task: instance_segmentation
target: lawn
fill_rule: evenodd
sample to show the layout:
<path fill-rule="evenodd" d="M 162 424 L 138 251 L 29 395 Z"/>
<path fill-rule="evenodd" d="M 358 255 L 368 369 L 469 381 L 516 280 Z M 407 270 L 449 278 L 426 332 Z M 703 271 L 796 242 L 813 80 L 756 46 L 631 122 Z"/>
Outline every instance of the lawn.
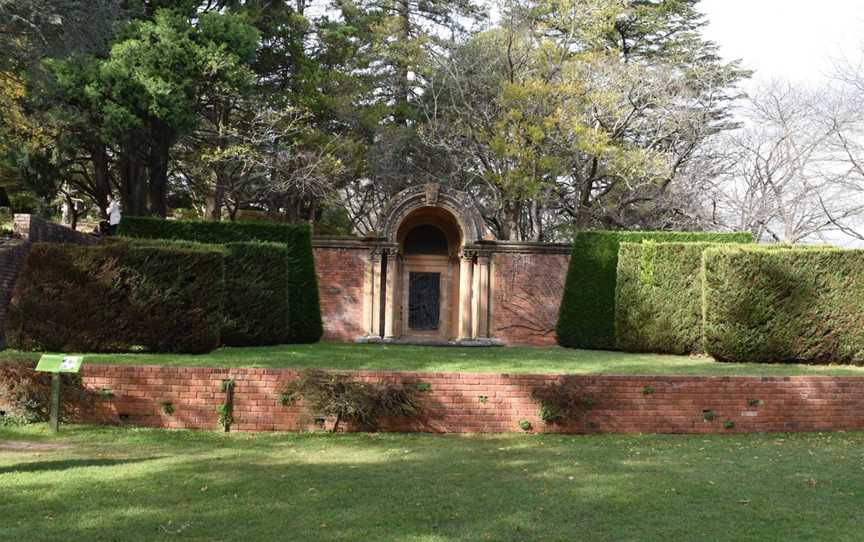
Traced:
<path fill-rule="evenodd" d="M 840 375 L 864 376 L 864 368 L 848 366 L 810 366 L 806 365 L 719 363 L 707 357 L 642 354 L 604 351 L 576 350 L 559 348 L 495 347 L 486 348 L 348 344 L 342 343 L 319 343 L 315 344 L 236 348 L 221 348 L 203 355 L 151 354 L 94 354 L 85 356 L 85 363 L 143 364 L 188 367 L 254 367 L 277 368 L 380 369 L 441 372 L 450 371 L 517 373 L 639 374 L 644 375 L 755 375 L 759 376 Z M 3 359 L 36 359 L 39 355 L 8 352 L 2 354 Z"/>
<path fill-rule="evenodd" d="M 688 436 L 556 436 L 498 435 L 454 436 L 382 434 L 240 434 L 64 426 L 59 437 L 50 438 L 42 425 L 23 428 L 0 428 L 0 540 L 317 540 L 324 541 L 613 540 L 617 541 L 722 540 L 860 540 L 864 519 L 864 434 L 831 434 Z M 58 450 L 16 450 L 13 440 L 66 445 Z"/>

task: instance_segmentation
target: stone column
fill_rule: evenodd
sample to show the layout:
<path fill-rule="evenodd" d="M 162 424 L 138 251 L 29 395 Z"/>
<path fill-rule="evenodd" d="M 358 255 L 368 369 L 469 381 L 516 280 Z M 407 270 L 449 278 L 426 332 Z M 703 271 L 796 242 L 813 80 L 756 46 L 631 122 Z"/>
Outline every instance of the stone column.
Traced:
<path fill-rule="evenodd" d="M 370 289 L 371 293 L 371 325 L 367 335 L 380 337 L 381 333 L 381 323 L 380 319 L 381 311 L 381 303 L 382 293 L 381 289 L 382 281 L 382 270 L 383 250 L 379 248 L 374 248 L 371 254 L 371 285 Z"/>
<path fill-rule="evenodd" d="M 394 248 L 387 248 L 385 252 L 387 260 L 387 265 L 385 295 L 385 306 L 384 337 L 387 339 L 393 339 L 398 338 L 398 327 L 397 325 L 399 301 L 399 277 L 400 271 L 398 249 Z"/>
<path fill-rule="evenodd" d="M 469 250 L 463 250 L 460 261 L 459 305 L 459 339 L 468 339 L 472 338 L 472 296 L 474 257 L 476 252 Z"/>
<path fill-rule="evenodd" d="M 473 335 L 476 338 L 489 338 L 488 322 L 489 302 L 490 257 L 489 252 L 478 252 L 477 261 L 474 271 L 475 275 L 474 280 L 474 294 Z"/>

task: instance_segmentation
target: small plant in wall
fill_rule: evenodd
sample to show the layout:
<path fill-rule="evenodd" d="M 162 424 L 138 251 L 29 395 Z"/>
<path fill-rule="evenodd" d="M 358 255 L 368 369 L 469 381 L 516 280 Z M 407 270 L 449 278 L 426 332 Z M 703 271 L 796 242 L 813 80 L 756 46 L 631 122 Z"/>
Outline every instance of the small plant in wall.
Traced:
<path fill-rule="evenodd" d="M 649 386 L 644 386 L 642 389 L 642 394 L 645 395 L 650 395 L 654 394 L 655 390 L 653 387 Z"/>
<path fill-rule="evenodd" d="M 547 424 L 563 423 L 582 415 L 593 407 L 596 401 L 590 396 L 585 394 L 579 381 L 574 377 L 562 377 L 559 381 L 535 388 L 532 392 L 532 399 L 540 405 L 538 416 Z"/>
<path fill-rule="evenodd" d="M 519 419 L 518 424 L 519 428 L 524 431 L 529 431 L 532 429 L 532 425 L 530 421 L 523 419 Z"/>
<path fill-rule="evenodd" d="M 109 388 L 104 387 L 99 389 L 96 393 L 97 396 L 101 398 L 109 398 L 113 396 L 114 395 L 113 390 Z"/>
<path fill-rule="evenodd" d="M 724 428 L 730 430 L 734 428 L 735 426 L 734 422 L 730 420 L 726 420 L 723 425 L 724 425 Z"/>
<path fill-rule="evenodd" d="M 366 430 L 376 430 L 383 419 L 393 417 L 415 417 L 419 415 L 420 406 L 416 398 L 417 386 L 404 383 L 369 383 L 357 382 L 347 375 L 317 370 L 307 370 L 300 373 L 298 378 L 286 384 L 280 392 L 284 404 L 290 404 L 301 398 L 304 406 L 312 417 L 329 417 L 335 419 L 331 431 L 336 433 L 342 420 L 352 422 Z"/>
<path fill-rule="evenodd" d="M 715 411 L 711 410 L 703 410 L 702 413 L 703 419 L 708 422 L 710 422 L 714 420 L 718 417 Z"/>
<path fill-rule="evenodd" d="M 747 403 L 749 407 L 756 407 L 760 406 L 763 402 L 759 399 L 755 398 L 751 398 L 747 400 Z"/>
<path fill-rule="evenodd" d="M 221 381 L 220 387 L 220 391 L 225 394 L 224 402 L 216 407 L 216 412 L 218 415 L 218 423 L 225 432 L 229 432 L 233 421 L 233 404 L 235 384 L 234 377 Z"/>
<path fill-rule="evenodd" d="M 172 415 L 174 412 L 174 408 L 172 402 L 164 401 L 160 404 L 160 408 L 162 412 L 166 415 Z"/>
<path fill-rule="evenodd" d="M 431 391 L 432 387 L 430 383 L 426 382 L 421 382 L 416 384 L 416 390 L 419 392 L 427 392 Z"/>

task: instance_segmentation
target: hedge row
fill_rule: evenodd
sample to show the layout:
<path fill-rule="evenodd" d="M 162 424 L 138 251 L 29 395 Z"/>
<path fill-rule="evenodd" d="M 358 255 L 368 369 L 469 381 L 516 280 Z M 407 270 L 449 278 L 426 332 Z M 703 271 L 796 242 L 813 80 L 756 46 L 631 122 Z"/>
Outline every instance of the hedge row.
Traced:
<path fill-rule="evenodd" d="M 258 241 L 280 243 L 291 243 L 297 234 L 308 235 L 309 229 L 307 225 L 271 223 L 252 223 L 166 220 L 152 217 L 124 217 L 118 228 L 118 235 L 133 238 L 187 241 L 210 244 L 223 244 L 238 242 Z"/>
<path fill-rule="evenodd" d="M 614 232 L 593 231 L 576 233 L 571 259 L 559 313 L 559 318 L 556 330 L 558 343 L 566 347 L 596 349 L 612 349 L 616 348 L 615 327 L 615 302 L 619 245 L 623 242 L 638 243 L 647 240 L 659 242 L 702 242 L 725 243 L 752 243 L 752 235 L 748 233 L 660 232 Z"/>
<path fill-rule="evenodd" d="M 323 329 L 310 229 L 308 225 L 265 223 L 245 223 L 186 221 L 172 221 L 143 217 L 124 217 L 119 229 L 120 236 L 142 239 L 162 239 L 226 245 L 247 242 L 262 242 L 277 243 L 284 246 L 287 262 L 285 266 L 267 267 L 278 256 L 272 253 L 276 249 L 263 247 L 229 250 L 227 273 L 229 291 L 239 305 L 236 311 L 229 310 L 228 340 L 233 345 L 268 344 L 276 342 L 314 342 L 320 339 Z M 281 326 L 284 296 L 275 294 L 268 304 L 265 293 L 257 291 L 256 280 L 260 280 L 265 290 L 275 288 L 283 276 L 287 281 L 287 323 L 288 333 L 278 340 L 276 328 Z M 259 257 L 263 258 L 260 263 L 239 260 Z M 243 277 L 243 269 L 255 275 Z M 265 326 L 259 333 L 254 330 L 257 325 Z M 242 299 L 244 290 L 249 299 Z M 242 315 L 242 310 L 263 312 L 247 312 Z M 241 266 L 235 273 L 234 266 Z M 266 321 L 272 317 L 277 321 Z M 232 257 L 232 252 L 239 256 Z"/>
<path fill-rule="evenodd" d="M 154 352 L 207 352 L 219 345 L 222 322 L 223 278 L 223 253 L 217 249 L 113 243 L 99 246 L 58 245 L 37 243 L 33 245 L 24 270 L 14 290 L 7 318 L 6 338 L 11 347 L 23 350 L 111 352 L 147 351 Z"/>
<path fill-rule="evenodd" d="M 710 243 L 624 243 L 620 245 L 616 291 L 615 330 L 618 348 L 625 351 L 683 354 L 702 352 L 702 254 L 705 249 L 718 245 Z"/>
<path fill-rule="evenodd" d="M 839 363 L 864 364 L 864 251 L 839 250 L 831 248 L 810 249 L 767 250 L 755 247 L 723 247 L 707 249 L 703 256 L 704 290 L 704 330 L 706 351 L 720 361 L 763 362 Z"/>

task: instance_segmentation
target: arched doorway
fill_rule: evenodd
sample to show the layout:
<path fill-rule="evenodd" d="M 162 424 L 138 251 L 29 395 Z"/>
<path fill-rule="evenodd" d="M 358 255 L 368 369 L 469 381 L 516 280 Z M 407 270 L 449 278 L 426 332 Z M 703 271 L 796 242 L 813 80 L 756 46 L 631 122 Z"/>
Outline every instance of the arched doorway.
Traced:
<path fill-rule="evenodd" d="M 479 213 L 466 194 L 432 184 L 408 188 L 395 196 L 381 217 L 378 229 L 379 235 L 371 251 L 365 289 L 364 327 L 368 330 L 363 341 L 444 342 L 457 341 L 463 343 L 488 341 L 490 258 L 488 248 L 482 244 L 491 238 Z"/>
<path fill-rule="evenodd" d="M 458 279 L 459 267 L 458 258 L 463 236 L 456 217 L 448 211 L 439 207 L 420 207 L 407 214 L 398 228 L 399 258 L 392 261 L 399 267 L 399 328 L 397 332 L 404 340 L 415 340 L 430 339 L 444 341 L 458 337 L 458 307 L 459 283 Z"/>

